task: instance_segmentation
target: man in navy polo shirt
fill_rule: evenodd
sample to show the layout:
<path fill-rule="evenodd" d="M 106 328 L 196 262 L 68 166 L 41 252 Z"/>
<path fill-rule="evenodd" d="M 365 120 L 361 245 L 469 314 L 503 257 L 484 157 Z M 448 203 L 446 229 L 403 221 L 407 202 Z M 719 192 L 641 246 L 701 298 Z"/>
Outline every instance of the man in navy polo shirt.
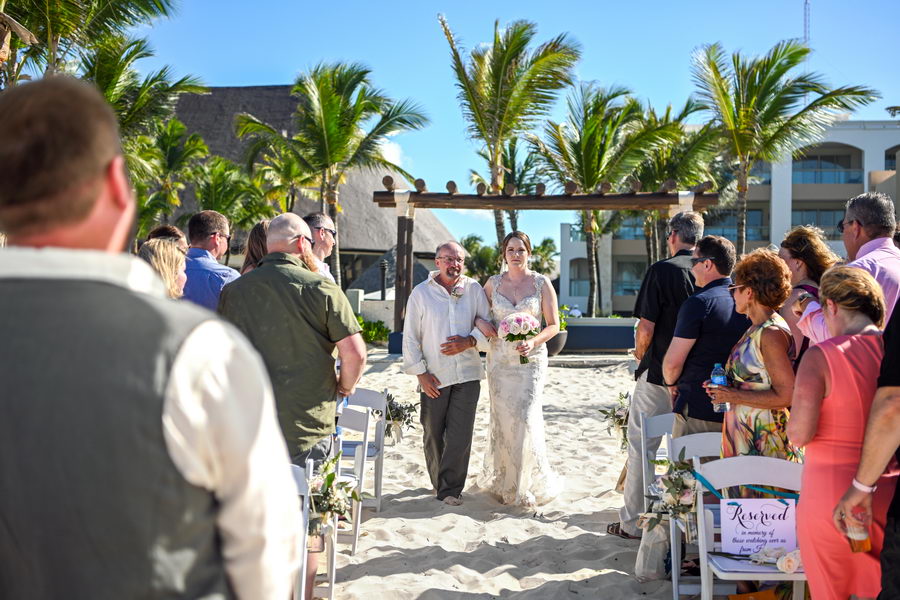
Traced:
<path fill-rule="evenodd" d="M 704 432 L 719 432 L 722 428 L 723 414 L 714 412 L 712 404 L 702 385 L 708 379 L 716 363 L 725 364 L 733 347 L 750 326 L 750 320 L 735 311 L 735 304 L 728 288 L 732 283 L 730 276 L 736 262 L 735 248 L 729 240 L 719 236 L 706 236 L 698 242 L 693 252 L 691 272 L 700 290 L 681 305 L 676 323 L 674 336 L 663 361 L 663 373 L 665 384 L 673 394 L 676 419 L 673 435 L 678 436 Z"/>
<path fill-rule="evenodd" d="M 193 215 L 188 224 L 188 234 L 190 245 L 186 260 L 186 271 L 187 281 L 184 287 L 184 298 L 213 311 L 217 308 L 220 294 L 224 286 L 240 276 L 236 270 L 219 263 L 218 259 L 226 254 L 230 242 L 229 223 L 225 216 L 215 211 L 206 210 Z"/>

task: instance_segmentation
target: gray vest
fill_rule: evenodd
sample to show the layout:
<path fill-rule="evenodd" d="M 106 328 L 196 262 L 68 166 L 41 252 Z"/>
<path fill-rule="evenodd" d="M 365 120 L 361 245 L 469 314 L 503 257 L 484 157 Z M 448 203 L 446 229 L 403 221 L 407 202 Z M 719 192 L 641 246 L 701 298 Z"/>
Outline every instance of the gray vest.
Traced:
<path fill-rule="evenodd" d="M 132 292 L 124 288 L 102 282 L 35 279 L 0 279 L 0 598 L 6 600 L 178 598 L 220 599 L 233 597 L 225 572 L 216 523 L 217 503 L 213 494 L 186 481 L 168 455 L 161 423 L 165 392 L 175 355 L 189 332 L 212 315 L 189 305 Z"/>

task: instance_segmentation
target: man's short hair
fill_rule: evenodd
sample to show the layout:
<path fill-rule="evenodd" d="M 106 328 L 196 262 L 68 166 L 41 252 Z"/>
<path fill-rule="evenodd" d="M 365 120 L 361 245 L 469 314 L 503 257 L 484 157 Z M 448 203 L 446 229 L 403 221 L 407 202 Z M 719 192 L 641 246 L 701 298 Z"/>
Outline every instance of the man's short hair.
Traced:
<path fill-rule="evenodd" d="M 71 77 L 59 75 L 8 88 L 0 94 L 0 228 L 11 234 L 27 234 L 83 221 L 93 208 L 102 190 L 103 176 L 111 161 L 121 153 L 117 119 L 112 109 L 94 86 Z"/>
<path fill-rule="evenodd" d="M 704 222 L 700 213 L 691 211 L 678 212 L 669 220 L 669 229 L 677 234 L 682 242 L 688 244 L 695 245 L 699 239 L 703 236 L 704 226 Z"/>
<path fill-rule="evenodd" d="M 697 256 L 711 258 L 719 273 L 725 276 L 729 276 L 733 271 L 736 261 L 736 251 L 734 246 L 730 240 L 720 236 L 710 235 L 704 237 L 697 242 L 696 247 Z"/>
<path fill-rule="evenodd" d="M 159 238 L 179 238 L 184 239 L 184 233 L 179 229 L 173 225 L 169 224 L 162 224 L 152 229 L 147 236 L 147 240 Z"/>
<path fill-rule="evenodd" d="M 331 219 L 325 214 L 321 212 L 314 212 L 303 217 L 303 219 L 311 229 L 327 227 L 330 223 Z"/>
<path fill-rule="evenodd" d="M 206 210 L 193 215 L 188 222 L 188 235 L 189 239 L 192 244 L 201 242 L 215 233 L 220 233 L 224 234 L 229 228 L 228 220 L 221 214 L 212 210 Z"/>
<path fill-rule="evenodd" d="M 858 221 L 868 236 L 872 238 L 893 236 L 896 225 L 895 208 L 892 199 L 886 194 L 878 192 L 868 192 L 855 196 L 846 202 L 845 223 L 850 219 Z"/>

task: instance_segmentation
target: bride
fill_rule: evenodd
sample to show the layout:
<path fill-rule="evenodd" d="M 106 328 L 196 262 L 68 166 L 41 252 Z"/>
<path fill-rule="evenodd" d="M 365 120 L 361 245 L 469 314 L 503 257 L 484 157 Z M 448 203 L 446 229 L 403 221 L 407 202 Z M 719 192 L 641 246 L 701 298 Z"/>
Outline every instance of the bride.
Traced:
<path fill-rule="evenodd" d="M 490 440 L 479 485 L 500 498 L 503 503 L 531 507 L 549 502 L 561 491 L 561 481 L 549 464 L 545 445 L 542 409 L 542 397 L 548 361 L 545 343 L 559 331 L 559 323 L 556 294 L 547 277 L 529 270 L 528 265 L 531 254 L 531 242 L 525 233 L 514 231 L 506 236 L 502 244 L 502 254 L 509 271 L 490 277 L 484 289 L 491 307 L 491 323 L 478 319 L 477 324 L 485 335 L 492 338 L 487 355 L 487 376 L 491 403 L 490 418 Z M 535 337 L 524 341 L 508 342 L 496 337 L 496 329 L 502 319 L 516 312 L 529 313 L 540 321 L 542 316 L 547 326 Z M 528 363 L 521 364 L 519 355 L 528 357 Z"/>

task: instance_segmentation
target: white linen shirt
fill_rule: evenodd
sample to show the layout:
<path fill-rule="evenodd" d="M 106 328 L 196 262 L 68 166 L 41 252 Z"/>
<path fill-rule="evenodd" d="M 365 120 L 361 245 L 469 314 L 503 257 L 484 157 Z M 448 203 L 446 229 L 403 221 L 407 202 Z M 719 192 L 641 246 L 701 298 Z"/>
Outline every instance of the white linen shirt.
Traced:
<path fill-rule="evenodd" d="M 292 590 L 292 577 L 300 561 L 299 544 L 302 524 L 296 487 L 292 475 L 286 446 L 278 424 L 271 385 L 260 356 L 236 329 L 210 314 L 210 320 L 201 323 L 187 336 L 173 361 L 161 418 L 167 451 L 178 470 L 189 483 L 212 492 L 219 502 L 216 522 L 221 538 L 225 569 L 238 599 L 284 600 Z M 152 296 L 165 297 L 165 286 L 145 261 L 123 254 L 116 255 L 97 251 L 48 248 L 42 249 L 11 247 L 0 249 L 0 278 L 97 280 Z"/>
<path fill-rule="evenodd" d="M 439 380 L 439 388 L 484 378 L 484 369 L 477 349 L 473 347 L 452 356 L 442 355 L 440 346 L 451 336 L 473 336 L 480 347 L 485 348 L 487 340 L 474 325 L 475 317 L 490 321 L 490 308 L 484 290 L 478 282 L 466 276 L 461 276 L 458 286 L 462 288 L 462 296 L 454 297 L 441 285 L 433 279 L 439 272 L 434 270 L 428 278 L 413 289 L 407 304 L 403 335 L 403 371 L 411 375 L 418 375 L 428 372 Z"/>

